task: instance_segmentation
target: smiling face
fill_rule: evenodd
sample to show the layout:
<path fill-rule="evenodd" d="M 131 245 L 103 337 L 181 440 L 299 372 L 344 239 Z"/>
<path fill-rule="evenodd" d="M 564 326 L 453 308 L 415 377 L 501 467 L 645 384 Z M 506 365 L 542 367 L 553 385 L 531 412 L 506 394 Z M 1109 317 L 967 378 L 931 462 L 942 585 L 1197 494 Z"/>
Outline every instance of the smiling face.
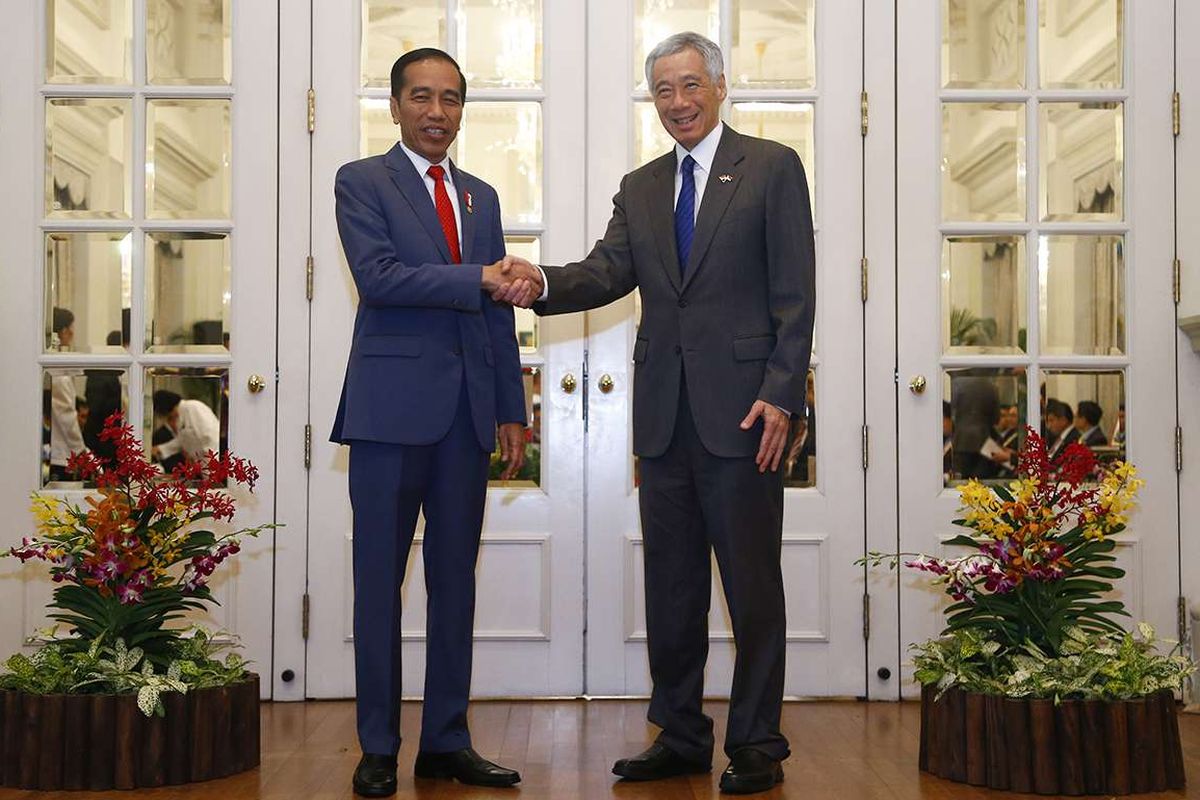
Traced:
<path fill-rule="evenodd" d="M 653 64 L 651 89 L 658 114 L 665 129 L 681 146 L 690 151 L 716 127 L 720 118 L 720 107 L 726 96 L 725 80 L 723 74 L 714 82 L 707 72 L 702 55 L 695 48 L 688 47 L 675 54 L 658 58 Z"/>
<path fill-rule="evenodd" d="M 459 129 L 463 111 L 463 101 L 460 75 L 452 63 L 439 59 L 426 59 L 406 66 L 400 97 L 391 96 L 390 103 L 393 122 L 401 127 L 401 141 L 411 150 L 433 163 L 438 163 L 444 158 Z"/>

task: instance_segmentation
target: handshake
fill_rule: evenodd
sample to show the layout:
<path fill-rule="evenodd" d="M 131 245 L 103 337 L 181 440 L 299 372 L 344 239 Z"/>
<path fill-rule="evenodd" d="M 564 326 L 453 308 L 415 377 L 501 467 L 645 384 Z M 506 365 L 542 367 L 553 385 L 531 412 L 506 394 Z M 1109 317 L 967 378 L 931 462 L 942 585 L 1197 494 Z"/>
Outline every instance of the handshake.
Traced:
<path fill-rule="evenodd" d="M 544 289 L 544 278 L 540 269 L 521 257 L 509 255 L 498 261 L 482 268 L 481 288 L 490 293 L 493 300 L 524 308 L 528 308 L 541 297 Z"/>

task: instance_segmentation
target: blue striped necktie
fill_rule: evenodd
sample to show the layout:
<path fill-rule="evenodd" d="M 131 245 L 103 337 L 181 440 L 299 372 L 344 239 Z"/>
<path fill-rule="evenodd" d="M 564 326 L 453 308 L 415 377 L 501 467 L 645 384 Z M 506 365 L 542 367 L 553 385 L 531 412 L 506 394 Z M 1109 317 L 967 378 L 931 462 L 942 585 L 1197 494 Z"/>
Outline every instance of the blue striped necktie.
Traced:
<path fill-rule="evenodd" d="M 686 276 L 686 270 L 694 233 L 695 215 L 695 188 L 694 169 L 697 163 L 689 154 L 681 162 L 681 187 L 675 208 L 675 230 L 681 277 Z"/>

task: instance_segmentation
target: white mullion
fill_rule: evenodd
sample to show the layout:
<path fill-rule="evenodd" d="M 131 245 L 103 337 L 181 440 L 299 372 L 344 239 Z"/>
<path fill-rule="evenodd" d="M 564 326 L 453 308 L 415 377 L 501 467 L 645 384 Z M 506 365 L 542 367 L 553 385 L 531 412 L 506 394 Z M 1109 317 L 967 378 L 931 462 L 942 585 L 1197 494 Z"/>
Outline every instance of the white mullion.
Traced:
<path fill-rule="evenodd" d="M 134 89 L 132 103 L 132 146 L 131 167 L 133 180 L 130 189 L 132 193 L 131 278 L 129 348 L 132 358 L 128 374 L 128 405 L 125 418 L 138 427 L 143 416 L 144 374 L 139 357 L 144 348 L 146 307 L 145 302 L 145 222 L 147 214 L 146 179 L 147 115 L 146 84 L 147 80 L 146 59 L 146 0 L 133 0 L 133 35 L 131 45 L 132 73 Z"/>
<path fill-rule="evenodd" d="M 139 87 L 139 91 L 146 97 L 150 98 L 185 99 L 232 99 L 236 93 L 232 83 L 228 85 L 160 85 Z"/>
<path fill-rule="evenodd" d="M 459 22 L 458 18 L 459 8 L 458 0 L 446 0 L 445 6 L 446 14 L 446 39 L 445 50 L 460 63 L 458 38 L 459 32 Z"/>
<path fill-rule="evenodd" d="M 718 43 L 725 60 L 724 71 L 728 81 L 729 77 L 732 73 L 732 44 L 733 0 L 719 0 L 718 7 Z M 723 104 L 721 116 L 723 120 L 728 120 L 732 113 L 733 93 L 729 92 Z"/>
<path fill-rule="evenodd" d="M 140 226 L 143 232 L 208 232 L 229 233 L 236 227 L 231 219 L 189 219 L 185 220 L 167 219 L 142 219 Z"/>
<path fill-rule="evenodd" d="M 1040 229 L 1040 181 L 1038 103 L 1039 92 L 1040 32 L 1038 24 L 1040 0 L 1026 0 L 1026 66 L 1025 87 L 1022 98 L 1025 108 L 1025 156 L 1026 162 L 1025 179 L 1027 227 L 1026 240 L 1026 351 L 1031 365 L 1027 371 L 1026 402 L 1026 423 L 1036 429 L 1041 426 L 1041 386 L 1040 337 L 1041 305 L 1044 299 L 1041 294 Z"/>
<path fill-rule="evenodd" d="M 92 368 L 127 369 L 133 365 L 133 358 L 130 354 L 110 353 L 44 353 L 38 357 L 37 362 L 43 369 L 88 369 Z"/>
<path fill-rule="evenodd" d="M 469 102 L 499 101 L 510 102 L 544 102 L 546 98 L 545 89 L 470 88 L 468 92 Z M 358 89 L 357 93 L 360 98 L 385 101 L 390 98 L 390 89 L 382 87 L 367 87 Z"/>
<path fill-rule="evenodd" d="M 1043 356 L 1038 360 L 1043 369 L 1093 372 L 1098 371 L 1124 371 L 1130 366 L 1131 360 L 1128 355 L 1114 356 L 1082 355 L 1063 354 Z"/>
<path fill-rule="evenodd" d="M 216 368 L 229 369 L 233 363 L 232 354 L 228 351 L 222 352 L 200 353 L 144 353 L 138 360 L 141 366 L 146 367 L 160 368 L 164 367 L 195 368 Z"/>
<path fill-rule="evenodd" d="M 732 103 L 759 102 L 808 103 L 816 104 L 820 93 L 816 90 L 759 89 L 750 89 L 740 88 L 729 91 Z"/>

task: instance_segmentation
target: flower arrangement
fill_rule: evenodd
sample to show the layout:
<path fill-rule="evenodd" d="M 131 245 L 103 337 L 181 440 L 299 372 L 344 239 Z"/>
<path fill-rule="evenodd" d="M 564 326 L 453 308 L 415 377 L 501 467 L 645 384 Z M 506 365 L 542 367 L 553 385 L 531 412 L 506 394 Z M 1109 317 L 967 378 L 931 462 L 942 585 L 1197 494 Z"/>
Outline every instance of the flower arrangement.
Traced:
<path fill-rule="evenodd" d="M 125 691 L 153 687 L 139 694 L 154 699 L 147 705 L 162 714 L 157 692 L 198 686 L 197 675 L 231 682 L 244 677 L 244 663 L 236 655 L 215 663 L 210 638 L 202 631 L 184 636 L 190 629 L 168 626 L 189 610 L 217 603 L 207 584 L 217 567 L 240 550 L 240 540 L 276 526 L 267 524 L 219 534 L 205 527 L 205 521 L 229 522 L 235 514 L 235 500 L 223 490 L 231 482 L 253 488 L 260 474 L 246 459 L 209 452 L 203 460 L 182 462 L 168 476 L 146 460 L 142 446 L 119 412 L 108 418 L 99 439 L 112 444 L 116 453 L 110 461 L 85 451 L 71 457 L 70 470 L 95 482 L 98 496 L 86 497 L 86 508 L 34 492 L 31 502 L 39 533 L 0 555 L 48 562 L 55 587 L 50 617 L 68 628 L 68 635 L 49 642 L 31 657 L 15 656 L 7 662 L 8 674 L 0 674 L 0 687 L 45 693 L 71 691 Z M 56 677 L 41 684 L 31 678 L 31 668 Z"/>

